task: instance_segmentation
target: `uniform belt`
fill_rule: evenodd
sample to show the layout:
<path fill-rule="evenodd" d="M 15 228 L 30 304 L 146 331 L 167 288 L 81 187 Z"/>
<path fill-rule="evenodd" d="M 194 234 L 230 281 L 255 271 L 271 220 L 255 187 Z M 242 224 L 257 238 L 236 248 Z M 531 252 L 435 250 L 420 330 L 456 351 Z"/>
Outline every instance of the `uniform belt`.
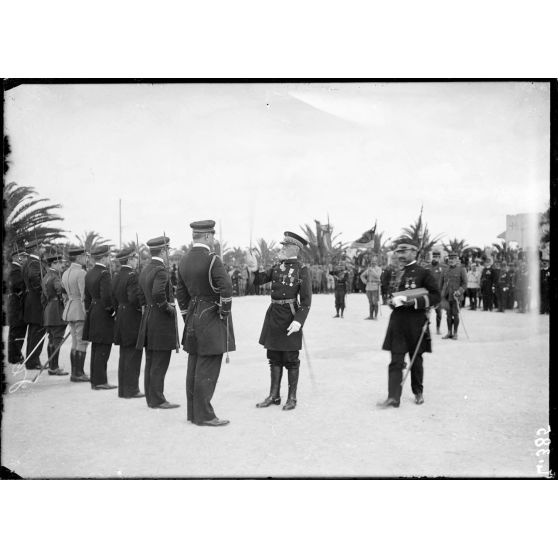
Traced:
<path fill-rule="evenodd" d="M 297 299 L 295 298 L 291 298 L 293 299 L 271 299 L 271 303 L 276 304 L 281 304 L 279 305 L 287 304 L 291 304 L 297 302 Z"/>
<path fill-rule="evenodd" d="M 296 297 L 291 299 L 281 299 L 279 300 L 271 299 L 271 303 L 273 304 L 277 304 L 282 305 L 288 304 L 290 307 L 291 312 L 294 317 L 296 313 L 294 305 L 297 301 Z"/>

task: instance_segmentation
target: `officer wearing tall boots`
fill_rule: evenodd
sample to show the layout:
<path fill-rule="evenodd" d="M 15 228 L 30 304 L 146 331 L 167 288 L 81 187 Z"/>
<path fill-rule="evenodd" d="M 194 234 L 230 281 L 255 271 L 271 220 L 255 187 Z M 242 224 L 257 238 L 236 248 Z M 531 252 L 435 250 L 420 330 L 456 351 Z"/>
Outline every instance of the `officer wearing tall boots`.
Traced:
<path fill-rule="evenodd" d="M 20 251 L 16 249 L 12 254 L 12 261 L 10 265 L 7 282 L 8 286 L 8 295 L 7 316 L 9 328 L 8 337 L 8 362 L 12 364 L 18 364 L 23 362 L 24 358 L 21 351 L 25 337 L 27 326 L 24 320 L 24 307 L 25 285 L 23 277 L 23 266 L 27 259 L 28 254 Z"/>
<path fill-rule="evenodd" d="M 138 277 L 136 270 L 139 260 L 137 253 L 132 249 L 127 249 L 119 252 L 116 256 L 121 265 L 120 270 L 114 275 L 112 288 L 113 298 L 117 307 L 114 330 L 114 344 L 120 346 L 118 373 L 118 396 L 122 398 L 139 398 L 145 395 L 139 391 L 139 378 L 143 351 L 136 348 L 136 344 L 142 316 L 139 295 Z"/>
<path fill-rule="evenodd" d="M 108 268 L 110 264 L 110 246 L 102 246 L 92 251 L 91 255 L 95 262 L 94 267 L 86 273 L 85 282 L 84 302 L 86 313 L 83 335 L 83 339 L 91 342 L 90 379 L 92 389 L 99 390 L 115 389 L 117 386 L 108 383 L 107 372 L 107 366 L 111 351 L 114 334 L 114 308 L 113 303 L 110 272 Z"/>
<path fill-rule="evenodd" d="M 411 386 L 417 406 L 424 403 L 423 390 L 423 362 L 422 353 L 431 351 L 431 340 L 428 328 L 428 318 L 427 309 L 432 306 L 436 306 L 440 301 L 440 291 L 436 279 L 429 270 L 416 263 L 417 247 L 409 243 L 400 243 L 395 252 L 403 269 L 396 287 L 396 292 L 412 291 L 416 289 L 425 289 L 425 294 L 410 295 L 393 295 L 390 305 L 393 309 L 390 318 L 382 349 L 391 352 L 391 361 L 388 368 L 388 398 L 383 402 L 377 405 L 383 408 L 399 407 L 402 390 L 403 371 L 405 364 L 405 355 L 409 354 L 411 359 L 418 346 L 416 357 L 411 368 Z M 425 333 L 421 341 L 421 334 L 424 328 Z"/>
<path fill-rule="evenodd" d="M 294 409 L 297 403 L 297 389 L 300 365 L 299 352 L 302 347 L 302 328 L 308 316 L 312 299 L 311 280 L 307 267 L 301 264 L 298 258 L 303 247 L 307 245 L 307 241 L 296 234 L 286 231 L 282 243 L 282 247 L 278 256 L 281 262 L 265 271 L 255 271 L 254 266 L 249 270 L 254 272 L 253 280 L 256 285 L 271 282 L 271 303 L 266 313 L 259 341 L 267 350 L 267 357 L 270 365 L 271 379 L 270 395 L 256 406 L 261 408 L 281 404 L 280 389 L 283 367 L 287 368 L 289 385 L 287 402 L 282 409 L 287 411 Z"/>
<path fill-rule="evenodd" d="M 180 405 L 168 402 L 164 395 L 164 382 L 170 361 L 172 351 L 178 347 L 176 324 L 176 314 L 172 286 L 168 264 L 169 237 L 163 236 L 152 239 L 147 242 L 151 255 L 151 261 L 141 272 L 139 278 L 139 301 L 143 308 L 142 316 L 136 346 L 139 351 L 145 347 L 144 388 L 147 405 L 151 408 L 162 409 L 174 409 Z"/>
<path fill-rule="evenodd" d="M 27 341 L 26 358 L 27 356 L 26 369 L 41 369 L 40 356 L 44 342 L 45 329 L 43 323 L 42 284 L 42 278 L 46 272 L 46 270 L 41 260 L 41 254 L 42 250 L 37 240 L 33 240 L 27 244 L 26 249 L 29 254 L 28 260 L 24 266 L 22 273 L 26 289 L 24 303 L 24 321 L 27 325 Z"/>
<path fill-rule="evenodd" d="M 84 305 L 85 293 L 85 280 L 86 272 L 83 267 L 86 260 L 85 249 L 81 248 L 69 249 L 68 254 L 70 265 L 63 273 L 61 280 L 66 297 L 62 319 L 67 322 L 70 328 L 72 342 L 70 354 L 71 366 L 70 382 L 90 382 L 89 377 L 84 370 L 88 341 L 83 339 L 83 333 L 86 314 Z"/>
<path fill-rule="evenodd" d="M 61 272 L 63 265 L 62 254 L 53 254 L 46 257 L 46 260 L 49 265 L 47 273 L 43 276 L 43 292 L 45 305 L 44 310 L 44 325 L 48 334 L 47 352 L 49 360 L 49 367 L 48 371 L 49 375 L 65 376 L 69 374 L 59 367 L 59 361 L 60 347 L 64 339 L 67 324 L 62 318 L 64 307 L 62 296 Z"/>
<path fill-rule="evenodd" d="M 219 419 L 216 415 L 211 402 L 220 373 L 223 353 L 236 350 L 231 313 L 232 293 L 232 281 L 219 257 L 213 252 L 215 229 L 215 222 L 210 220 L 191 222 L 193 247 L 182 259 L 179 265 L 177 283 L 177 298 L 180 309 L 184 317 L 185 327 L 182 341 L 184 349 L 189 354 L 186 380 L 187 416 L 188 420 L 200 426 L 226 426 L 230 420 Z"/>

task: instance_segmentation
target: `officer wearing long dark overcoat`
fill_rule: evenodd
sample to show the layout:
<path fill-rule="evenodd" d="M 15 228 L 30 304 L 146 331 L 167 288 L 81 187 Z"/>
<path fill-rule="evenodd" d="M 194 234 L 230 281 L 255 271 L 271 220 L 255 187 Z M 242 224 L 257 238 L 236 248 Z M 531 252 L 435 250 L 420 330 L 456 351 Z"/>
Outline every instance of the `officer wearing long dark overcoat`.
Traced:
<path fill-rule="evenodd" d="M 549 259 L 543 258 L 541 261 L 540 274 L 539 279 L 539 283 L 540 305 L 539 310 L 540 314 L 550 314 L 550 274 Z"/>
<path fill-rule="evenodd" d="M 183 348 L 189 354 L 186 380 L 187 418 L 195 424 L 210 426 L 224 426 L 230 422 L 225 419 L 219 419 L 216 415 L 211 402 L 219 376 L 222 362 L 223 353 L 236 350 L 231 311 L 233 287 L 232 281 L 219 257 L 213 252 L 215 229 L 215 222 L 210 220 L 191 222 L 193 247 L 181 260 L 178 269 L 177 298 L 180 309 L 184 317 L 185 325 L 182 340 Z"/>
<path fill-rule="evenodd" d="M 302 347 L 302 328 L 308 316 L 312 299 L 311 279 L 307 267 L 301 264 L 298 257 L 303 247 L 307 245 L 307 241 L 298 235 L 287 231 L 282 242 L 282 248 L 279 254 L 280 263 L 265 271 L 255 271 L 253 268 L 249 271 L 254 272 L 252 279 L 256 285 L 271 282 L 271 303 L 266 313 L 259 341 L 267 350 L 271 374 L 271 382 L 270 395 L 256 407 L 265 408 L 272 404 L 280 405 L 280 389 L 283 367 L 287 368 L 289 385 L 287 401 L 282 410 L 291 410 L 296 407 L 297 397 L 297 387 L 300 367 L 299 352 Z"/>
<path fill-rule="evenodd" d="M 428 268 L 436 279 L 438 287 L 441 290 L 443 282 L 444 276 L 448 268 L 446 264 L 440 262 L 441 254 L 440 250 L 434 250 L 432 253 L 431 263 L 429 268 Z M 441 333 L 440 329 L 442 316 L 442 308 L 439 303 L 435 308 L 436 320 L 436 335 Z"/>
<path fill-rule="evenodd" d="M 61 279 L 61 272 L 63 263 L 61 254 L 52 254 L 45 258 L 49 266 L 47 272 L 43 278 L 44 315 L 43 322 L 48 335 L 47 352 L 49 360 L 49 367 L 48 371 L 49 375 L 55 375 L 60 376 L 69 375 L 59 365 L 59 361 L 60 347 L 64 339 L 67 324 L 62 318 L 64 307 L 63 298 L 62 300 L 63 290 Z"/>
<path fill-rule="evenodd" d="M 86 260 L 85 248 L 75 248 L 68 251 L 70 265 L 64 272 L 61 279 L 62 285 L 65 292 L 65 303 L 62 317 L 67 323 L 70 329 L 72 343 L 70 353 L 71 371 L 70 382 L 90 382 L 89 377 L 84 370 L 88 341 L 83 339 L 83 333 L 86 315 L 84 303 L 85 295 L 85 280 L 86 272 L 83 267 Z"/>
<path fill-rule="evenodd" d="M 498 302 L 498 312 L 505 312 L 509 305 L 509 298 L 511 297 L 511 293 L 513 281 L 513 276 L 509 269 L 506 261 L 502 262 L 500 271 L 496 285 L 496 298 Z"/>
<path fill-rule="evenodd" d="M 110 272 L 108 268 L 110 264 L 110 246 L 101 246 L 92 251 L 91 255 L 95 262 L 95 266 L 86 273 L 85 280 L 84 304 L 86 312 L 86 316 L 83 333 L 83 339 L 91 342 L 90 373 L 91 388 L 97 390 L 115 389 L 117 386 L 108 383 L 107 366 L 111 351 L 114 334 L 114 307 L 113 303 Z"/>
<path fill-rule="evenodd" d="M 140 327 L 142 313 L 139 298 L 139 287 L 136 269 L 138 265 L 138 256 L 133 248 L 119 251 L 116 256 L 121 265 L 120 270 L 114 275 L 112 287 L 113 298 L 117 307 L 114 328 L 114 344 L 120 346 L 118 372 L 118 396 L 122 398 L 137 398 L 145 396 L 139 389 L 139 380 L 143 350 L 135 348 Z"/>
<path fill-rule="evenodd" d="M 41 259 L 41 248 L 37 240 L 33 240 L 27 244 L 26 249 L 29 253 L 29 257 L 22 271 L 24 281 L 26 289 L 24 301 L 24 320 L 27 325 L 27 341 L 26 358 L 27 356 L 26 369 L 41 369 L 40 356 L 44 343 L 45 329 L 43 323 L 42 282 L 42 278 L 46 271 Z"/>
<path fill-rule="evenodd" d="M 178 346 L 176 314 L 171 280 L 168 268 L 168 254 L 170 238 L 162 236 L 147 241 L 151 256 L 151 260 L 140 273 L 138 297 L 143 309 L 136 347 L 140 351 L 145 347 L 144 388 L 147 405 L 151 408 L 162 409 L 172 409 L 180 405 L 168 402 L 164 395 L 164 382 L 170 361 L 171 354 Z"/>
<path fill-rule="evenodd" d="M 483 305 L 483 311 L 492 311 L 493 309 L 495 284 L 497 280 L 497 275 L 492 265 L 492 260 L 487 260 L 482 271 L 480 281 L 480 287 Z"/>
<path fill-rule="evenodd" d="M 392 311 L 382 349 L 391 352 L 391 361 L 388 368 L 388 398 L 383 402 L 378 404 L 381 408 L 399 407 L 402 390 L 402 374 L 405 363 L 404 358 L 407 353 L 412 357 L 419 341 L 423 327 L 428 323 L 427 308 L 434 306 L 440 302 L 440 292 L 436 279 L 429 270 L 416 263 L 417 247 L 409 243 L 400 243 L 395 252 L 403 269 L 395 292 L 423 288 L 427 290 L 427 294 L 411 297 L 396 296 L 391 300 Z M 417 404 L 423 404 L 423 364 L 422 353 L 431 351 L 431 342 L 430 333 L 427 327 L 414 362 L 411 368 L 411 387 Z"/>
<path fill-rule="evenodd" d="M 27 326 L 24 320 L 24 307 L 25 285 L 23 277 L 23 267 L 28 255 L 26 252 L 21 252 L 16 249 L 11 255 L 12 259 L 7 279 L 8 293 L 7 318 L 9 327 L 8 338 L 8 362 L 12 364 L 22 363 L 24 359 L 21 351 L 25 337 Z"/>

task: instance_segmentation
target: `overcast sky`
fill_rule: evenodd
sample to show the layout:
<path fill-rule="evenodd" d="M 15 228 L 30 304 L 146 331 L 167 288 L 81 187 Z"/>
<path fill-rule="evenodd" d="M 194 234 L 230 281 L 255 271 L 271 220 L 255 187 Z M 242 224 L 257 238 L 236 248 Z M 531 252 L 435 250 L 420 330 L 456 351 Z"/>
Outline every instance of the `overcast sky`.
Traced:
<path fill-rule="evenodd" d="M 471 245 L 490 245 L 505 228 L 505 215 L 545 210 L 549 195 L 549 92 L 547 83 L 430 83 L 130 84 L 22 85 L 5 93 L 5 124 L 12 146 L 11 167 L 6 180 L 35 187 L 41 195 L 63 204 L 64 227 L 74 234 L 93 229 L 118 245 L 118 199 L 122 199 L 122 240 L 134 240 L 137 231 L 141 242 L 166 232 L 175 247 L 191 241 L 189 222 L 209 218 L 221 223 L 223 238 L 230 246 L 247 247 L 251 239 L 280 240 L 285 229 L 300 232 L 300 225 L 329 220 L 342 241 L 352 242 L 377 221 L 384 238 L 394 237 L 417 218 L 422 203 L 431 233 L 465 240 Z"/>

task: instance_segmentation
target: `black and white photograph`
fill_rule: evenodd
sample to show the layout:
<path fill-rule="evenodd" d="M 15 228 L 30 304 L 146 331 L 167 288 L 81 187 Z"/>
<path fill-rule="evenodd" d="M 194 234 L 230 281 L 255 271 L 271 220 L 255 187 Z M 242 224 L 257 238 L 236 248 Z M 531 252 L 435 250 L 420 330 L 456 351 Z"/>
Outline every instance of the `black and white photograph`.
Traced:
<path fill-rule="evenodd" d="M 5 80 L 4 85 L 3 397 L 1 465 L 4 477 L 31 479 L 371 479 L 420 478 L 542 479 L 550 477 L 549 323 L 552 304 L 550 232 L 550 115 L 553 80 L 421 79 L 51 80 Z"/>

